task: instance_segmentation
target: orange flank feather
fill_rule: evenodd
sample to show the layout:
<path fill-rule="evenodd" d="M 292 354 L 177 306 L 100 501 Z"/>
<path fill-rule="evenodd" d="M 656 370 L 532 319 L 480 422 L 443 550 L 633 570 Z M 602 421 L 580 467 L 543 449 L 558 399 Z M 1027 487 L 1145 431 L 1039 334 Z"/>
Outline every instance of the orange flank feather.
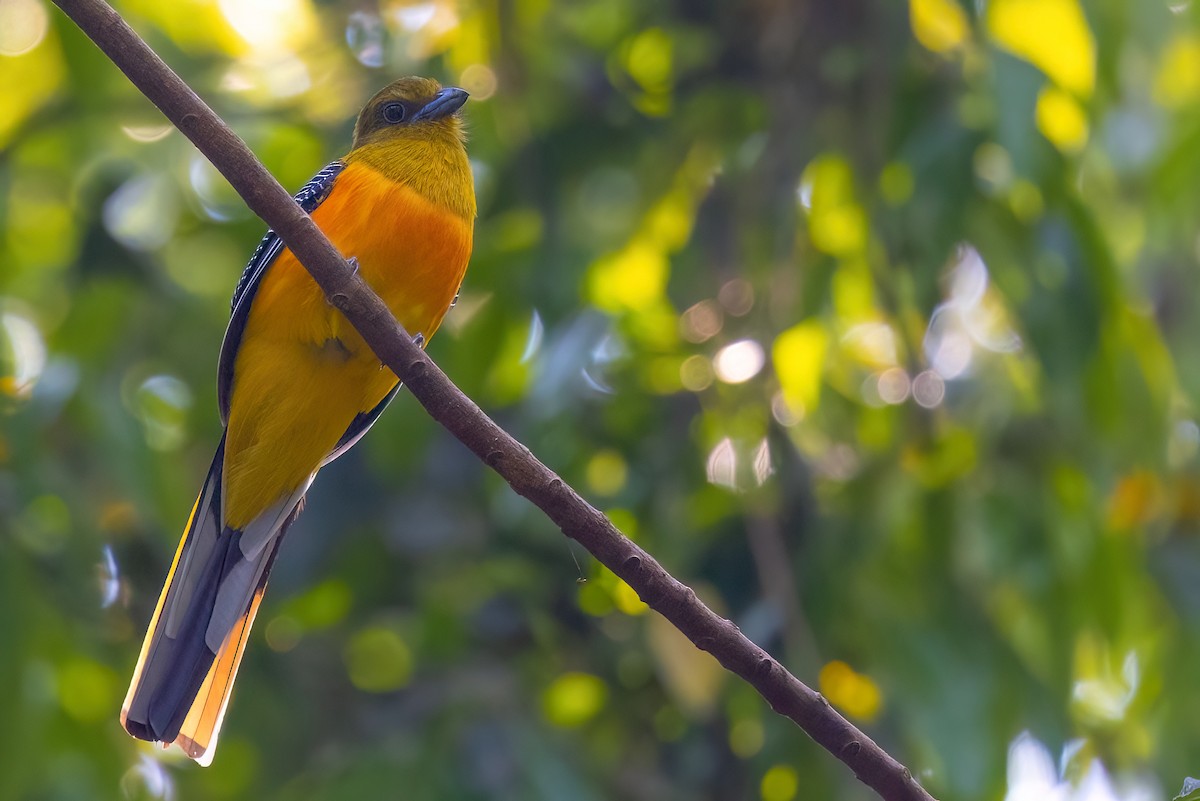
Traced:
<path fill-rule="evenodd" d="M 154 612 L 121 714 L 121 723 L 134 737 L 179 746 L 202 765 L 211 762 L 233 683 L 278 550 L 318 470 L 358 441 L 394 395 L 399 383 L 274 234 L 269 231 L 239 282 L 218 370 L 218 396 L 226 429 L 186 528 Z M 395 81 L 370 100 L 358 118 L 351 153 L 320 172 L 296 198 L 344 256 L 354 259 L 362 276 L 407 330 L 427 342 L 437 330 L 462 281 L 471 252 L 475 198 L 458 112 L 467 94 L 418 77 Z"/>

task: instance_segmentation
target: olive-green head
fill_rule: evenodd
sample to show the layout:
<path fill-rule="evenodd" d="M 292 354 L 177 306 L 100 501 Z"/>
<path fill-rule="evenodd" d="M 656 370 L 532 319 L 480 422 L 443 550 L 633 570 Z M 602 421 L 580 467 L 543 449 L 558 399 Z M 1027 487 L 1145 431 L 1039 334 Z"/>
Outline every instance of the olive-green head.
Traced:
<path fill-rule="evenodd" d="M 353 147 L 357 147 L 396 138 L 427 138 L 448 135 L 461 139 L 462 129 L 459 111 L 468 98 L 468 93 L 457 87 L 443 87 L 436 80 L 418 77 L 404 77 L 393 82 L 378 92 L 362 109 L 355 125 Z"/>

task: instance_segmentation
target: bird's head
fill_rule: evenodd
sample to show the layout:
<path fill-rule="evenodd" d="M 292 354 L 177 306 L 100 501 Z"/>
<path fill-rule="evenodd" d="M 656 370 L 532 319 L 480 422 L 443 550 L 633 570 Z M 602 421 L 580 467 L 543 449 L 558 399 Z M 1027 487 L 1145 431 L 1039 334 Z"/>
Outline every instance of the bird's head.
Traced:
<path fill-rule="evenodd" d="M 354 133 L 354 147 L 386 141 L 396 138 L 431 138 L 448 135 L 458 138 L 462 138 L 462 128 L 459 110 L 468 98 L 468 92 L 456 87 L 443 87 L 436 80 L 420 77 L 404 77 L 393 82 L 378 92 L 362 109 L 356 123 Z"/>

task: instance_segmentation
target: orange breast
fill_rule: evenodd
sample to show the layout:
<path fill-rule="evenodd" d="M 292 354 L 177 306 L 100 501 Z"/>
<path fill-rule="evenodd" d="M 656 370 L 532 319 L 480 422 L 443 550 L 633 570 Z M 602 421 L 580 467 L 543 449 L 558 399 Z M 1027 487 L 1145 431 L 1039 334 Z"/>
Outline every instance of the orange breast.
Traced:
<path fill-rule="evenodd" d="M 472 246 L 472 223 L 431 203 L 403 185 L 389 181 L 370 168 L 357 163 L 347 166 L 337 179 L 333 192 L 312 214 L 314 220 L 344 256 L 357 258 L 361 276 L 384 301 L 410 334 L 423 333 L 427 339 L 434 333 L 461 283 Z M 268 323 L 276 334 L 319 343 L 332 336 L 361 343 L 342 315 L 329 306 L 319 288 L 289 250 L 284 251 L 269 271 L 256 296 L 247 335 L 264 314 L 279 314 L 282 319 Z"/>
<path fill-rule="evenodd" d="M 319 288 L 289 250 L 284 250 L 268 271 L 255 296 L 236 360 L 226 445 L 226 524 L 239 528 L 308 479 L 357 415 L 375 407 L 397 382 L 395 376 L 384 368 L 342 314 L 327 303 Z M 338 176 L 333 190 L 312 216 L 343 255 L 357 259 L 361 276 L 378 293 L 409 334 L 433 336 L 461 283 L 472 246 L 472 223 L 389 180 L 363 164 L 351 164 Z"/>

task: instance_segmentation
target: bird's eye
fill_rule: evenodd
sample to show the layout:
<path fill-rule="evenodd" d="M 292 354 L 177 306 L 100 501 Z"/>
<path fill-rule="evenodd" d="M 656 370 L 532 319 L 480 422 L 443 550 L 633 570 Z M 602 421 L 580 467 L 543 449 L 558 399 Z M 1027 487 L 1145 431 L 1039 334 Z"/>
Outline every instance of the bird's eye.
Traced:
<path fill-rule="evenodd" d="M 404 106 L 396 101 L 385 105 L 382 109 L 382 114 L 383 118 L 387 123 L 394 124 L 402 122 L 404 120 L 406 113 Z"/>

